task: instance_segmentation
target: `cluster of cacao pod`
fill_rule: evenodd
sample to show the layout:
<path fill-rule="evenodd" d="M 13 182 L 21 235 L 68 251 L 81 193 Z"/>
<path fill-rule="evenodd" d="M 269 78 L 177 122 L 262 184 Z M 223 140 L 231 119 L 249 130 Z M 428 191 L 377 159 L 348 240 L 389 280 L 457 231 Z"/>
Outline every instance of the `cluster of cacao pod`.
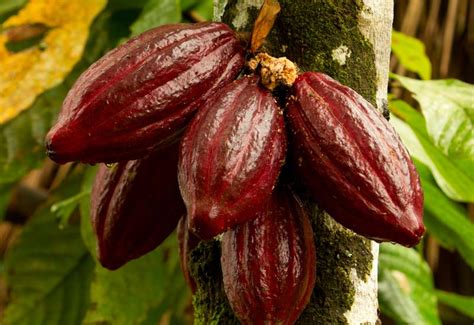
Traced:
<path fill-rule="evenodd" d="M 82 74 L 68 93 L 56 124 L 46 136 L 47 154 L 56 162 L 80 161 L 86 163 L 101 163 L 92 192 L 91 219 L 97 239 L 98 258 L 104 267 L 115 269 L 157 247 L 178 226 L 182 267 L 187 281 L 193 291 L 198 289 L 187 267 L 189 252 L 202 240 L 208 240 L 222 233 L 222 267 L 225 289 L 232 308 L 241 322 L 251 324 L 293 324 L 309 300 L 315 281 L 316 256 L 312 229 L 307 211 L 291 187 L 278 179 L 288 153 L 291 175 L 303 183 L 314 200 L 341 224 L 361 235 L 380 241 L 392 241 L 408 246 L 416 245 L 423 233 L 422 214 L 423 198 L 415 167 L 395 131 L 374 107 L 354 91 L 321 73 L 307 72 L 300 75 L 289 89 L 285 107 L 280 107 L 270 91 L 262 86 L 257 75 L 238 77 L 245 65 L 245 48 L 234 32 L 223 23 L 167 25 L 147 31 L 108 53 Z"/>

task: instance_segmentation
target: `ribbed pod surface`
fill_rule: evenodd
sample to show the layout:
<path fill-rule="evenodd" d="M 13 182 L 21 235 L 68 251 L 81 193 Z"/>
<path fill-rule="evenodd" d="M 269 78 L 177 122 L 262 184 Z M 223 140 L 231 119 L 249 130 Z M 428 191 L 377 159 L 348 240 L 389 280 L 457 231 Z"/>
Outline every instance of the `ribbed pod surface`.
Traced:
<path fill-rule="evenodd" d="M 278 177 L 286 152 L 286 137 L 282 112 L 270 93 L 259 86 L 257 77 L 245 77 L 228 85 L 207 102 L 189 126 L 182 141 L 178 174 L 181 193 L 187 208 L 190 230 L 203 239 L 209 239 L 227 229 L 252 218 L 269 198 Z"/>
<path fill-rule="evenodd" d="M 308 72 L 299 76 L 293 87 L 293 94 L 290 99 L 287 110 L 292 150 L 293 163 L 300 178 L 310 191 L 316 201 L 332 216 L 343 225 L 362 235 L 380 241 L 392 241 L 407 246 L 412 246 L 418 243 L 424 232 L 422 219 L 423 209 L 423 196 L 418 175 L 406 149 L 393 128 L 374 108 L 371 104 L 354 91 L 322 73 Z"/>
<path fill-rule="evenodd" d="M 178 145 L 175 145 L 166 149 L 155 153 L 143 159 L 119 163 L 109 168 L 104 165 L 100 166 L 96 177 L 91 196 L 91 220 L 97 240 L 98 259 L 105 268 L 116 269 L 131 260 L 139 257 L 157 247 L 176 227 L 179 220 L 185 213 L 185 208 L 180 195 L 177 180 Z"/>
<path fill-rule="evenodd" d="M 243 66 L 243 49 L 233 31 L 223 23 L 200 23 L 167 25 L 150 30 L 132 39 L 108 53 L 89 68 L 80 76 L 69 92 L 64 102 L 57 122 L 47 135 L 46 143 L 49 156 L 56 162 L 79 161 L 87 163 L 108 162 L 137 159 L 153 149 L 174 140 L 197 109 L 214 92 L 234 79 Z"/>
<path fill-rule="evenodd" d="M 312 230 L 308 216 L 298 198 L 288 190 L 284 191 L 280 189 L 274 193 L 271 200 L 265 205 L 265 209 L 255 219 L 228 231 L 223 235 L 221 260 L 225 290 L 231 306 L 236 315 L 243 324 L 268 324 L 291 325 L 295 322 L 309 301 L 315 283 L 316 269 L 316 256 Z"/>

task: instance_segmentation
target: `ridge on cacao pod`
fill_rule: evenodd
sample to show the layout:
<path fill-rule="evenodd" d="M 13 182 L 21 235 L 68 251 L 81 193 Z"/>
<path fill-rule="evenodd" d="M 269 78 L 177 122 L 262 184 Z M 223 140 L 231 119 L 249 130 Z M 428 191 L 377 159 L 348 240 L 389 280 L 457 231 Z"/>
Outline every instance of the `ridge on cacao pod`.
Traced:
<path fill-rule="evenodd" d="M 270 92 L 259 86 L 257 77 L 245 77 L 226 86 L 204 105 L 191 123 L 182 139 L 178 175 L 181 193 L 187 209 L 190 230 L 203 239 L 208 239 L 252 218 L 270 197 L 276 182 L 285 158 L 287 140 L 282 112 Z"/>
<path fill-rule="evenodd" d="M 161 244 L 176 227 L 181 216 L 185 214 L 185 208 L 180 195 L 177 180 L 178 144 L 164 150 L 158 151 L 143 159 L 119 163 L 110 168 L 101 163 L 94 183 L 91 196 L 91 220 L 97 240 L 97 249 L 99 262 L 105 267 L 112 270 L 120 267 L 124 264 L 149 252 Z"/>
<path fill-rule="evenodd" d="M 293 86 L 292 94 L 287 107 L 287 116 L 290 128 L 290 138 L 293 146 L 291 154 L 294 167 L 301 181 L 307 186 L 315 201 L 340 223 L 359 234 L 378 241 L 391 241 L 407 246 L 412 246 L 418 243 L 424 232 L 422 217 L 423 211 L 423 196 L 418 175 L 411 159 L 395 130 L 371 104 L 350 88 L 342 85 L 323 73 L 308 72 L 299 76 Z"/>
<path fill-rule="evenodd" d="M 59 163 L 71 161 L 80 161 L 85 163 L 112 162 L 137 159 L 154 149 L 169 144 L 175 140 L 198 108 L 209 96 L 236 77 L 244 63 L 243 49 L 234 32 L 224 23 L 199 23 L 166 25 L 147 31 L 109 52 L 91 66 L 80 76 L 67 95 L 56 123 L 46 137 L 47 152 L 51 159 Z"/>
<path fill-rule="evenodd" d="M 232 309 L 242 323 L 255 325 L 272 324 L 293 325 L 309 301 L 315 284 L 316 270 L 316 255 L 312 229 L 307 213 L 298 198 L 288 189 L 277 189 L 270 200 L 266 203 L 263 211 L 258 214 L 257 218 L 228 231 L 223 236 L 221 261 L 225 291 Z"/>

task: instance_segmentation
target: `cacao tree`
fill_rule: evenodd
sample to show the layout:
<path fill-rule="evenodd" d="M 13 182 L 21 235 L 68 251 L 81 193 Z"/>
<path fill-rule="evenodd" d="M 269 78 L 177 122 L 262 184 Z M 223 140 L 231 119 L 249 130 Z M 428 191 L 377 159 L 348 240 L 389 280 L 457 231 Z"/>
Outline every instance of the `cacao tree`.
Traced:
<path fill-rule="evenodd" d="M 285 56 L 297 64 L 302 71 L 321 71 L 329 74 L 343 83 L 350 86 L 383 111 L 387 92 L 391 29 L 393 10 L 393 1 L 363 1 L 349 0 L 334 2 L 329 0 L 309 1 L 286 1 L 280 1 L 281 10 L 264 47 L 272 56 Z M 377 275 L 378 243 L 363 238 L 344 228 L 312 203 L 307 201 L 313 212 L 312 219 L 317 256 L 317 272 L 316 283 L 310 303 L 296 324 L 362 323 L 373 324 L 377 323 Z M 196 322 L 200 324 L 219 323 L 225 324 L 238 323 L 229 306 L 223 289 L 220 262 L 220 242 L 212 241 L 200 245 L 191 252 L 191 273 L 198 283 L 198 289 L 193 299 L 195 311 Z M 228 24 L 238 32 L 250 32 L 259 9 L 264 1 L 248 0 L 227 1 L 217 0 L 214 5 L 214 18 Z"/>

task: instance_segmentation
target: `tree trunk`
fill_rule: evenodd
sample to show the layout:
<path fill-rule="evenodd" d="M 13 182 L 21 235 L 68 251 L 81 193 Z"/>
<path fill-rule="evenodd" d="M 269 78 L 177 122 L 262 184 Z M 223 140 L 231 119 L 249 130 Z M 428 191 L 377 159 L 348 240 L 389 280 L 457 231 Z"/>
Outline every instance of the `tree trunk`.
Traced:
<path fill-rule="evenodd" d="M 393 12 L 393 0 L 297 0 L 280 0 L 281 10 L 275 25 L 264 46 L 266 52 L 273 56 L 285 56 L 297 64 L 302 71 L 322 71 L 354 89 L 382 110 L 386 100 L 389 64 L 390 40 Z M 378 322 L 377 309 L 377 278 L 378 244 L 357 235 L 341 226 L 312 203 L 306 201 L 313 213 L 312 218 L 317 256 L 317 280 L 310 302 L 296 324 L 374 324 Z M 223 289 L 220 265 L 220 244 L 218 240 L 200 244 L 191 254 L 191 272 L 200 287 L 193 298 L 196 324 L 239 324 L 229 306 Z M 222 20 L 239 32 L 249 32 L 263 0 L 215 0 L 214 20 Z"/>

